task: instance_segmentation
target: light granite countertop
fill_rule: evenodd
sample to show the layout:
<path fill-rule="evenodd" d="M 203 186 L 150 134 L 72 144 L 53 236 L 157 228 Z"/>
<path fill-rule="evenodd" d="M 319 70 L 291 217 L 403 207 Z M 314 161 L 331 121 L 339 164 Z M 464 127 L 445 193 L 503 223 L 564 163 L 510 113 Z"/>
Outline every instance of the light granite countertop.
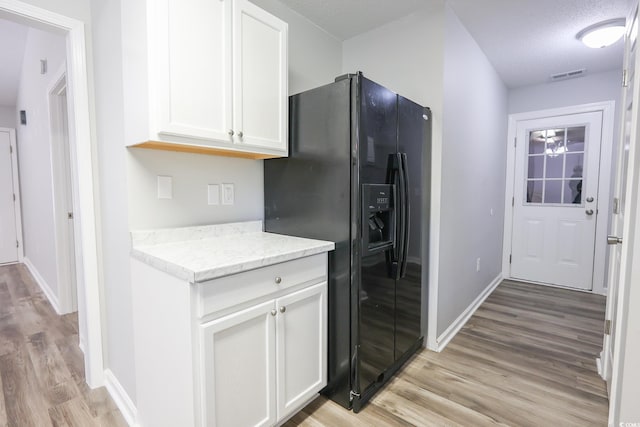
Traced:
<path fill-rule="evenodd" d="M 332 242 L 262 232 L 262 221 L 247 222 L 182 228 L 137 231 L 131 232 L 132 244 L 132 257 L 181 279 L 195 283 L 316 254 L 333 250 L 336 245 Z"/>

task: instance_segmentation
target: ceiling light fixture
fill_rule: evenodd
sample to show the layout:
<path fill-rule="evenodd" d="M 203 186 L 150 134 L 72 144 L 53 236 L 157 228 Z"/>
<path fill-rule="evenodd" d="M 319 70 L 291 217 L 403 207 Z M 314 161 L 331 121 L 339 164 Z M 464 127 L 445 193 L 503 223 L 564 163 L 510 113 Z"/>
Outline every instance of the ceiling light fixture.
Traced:
<path fill-rule="evenodd" d="M 617 18 L 600 22 L 590 26 L 580 31 L 576 36 L 577 39 L 582 41 L 587 47 L 594 48 L 601 48 L 609 46 L 615 43 L 624 35 L 625 27 L 625 18 Z"/>

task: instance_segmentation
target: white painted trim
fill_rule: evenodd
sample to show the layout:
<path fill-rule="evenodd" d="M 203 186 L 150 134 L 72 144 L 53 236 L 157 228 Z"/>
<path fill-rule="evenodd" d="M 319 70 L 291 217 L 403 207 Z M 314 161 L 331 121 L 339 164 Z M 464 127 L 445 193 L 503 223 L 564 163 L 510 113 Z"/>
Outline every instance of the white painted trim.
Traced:
<path fill-rule="evenodd" d="M 9 133 L 9 138 L 12 149 L 11 158 L 12 166 L 13 192 L 15 196 L 14 211 L 16 231 L 16 238 L 18 242 L 18 249 L 17 253 L 18 257 L 17 263 L 23 262 L 24 258 L 23 232 L 22 229 L 21 202 L 19 179 L 18 161 L 17 156 L 18 151 L 17 146 L 15 128 L 6 128 L 0 127 L 0 131 L 5 131 Z"/>
<path fill-rule="evenodd" d="M 434 351 L 441 352 L 455 336 L 466 323 L 503 280 L 501 272 L 461 314 L 437 339 L 437 345 Z"/>
<path fill-rule="evenodd" d="M 110 369 L 105 369 L 104 374 L 105 379 L 104 383 L 105 387 L 111 396 L 114 402 L 122 414 L 129 426 L 133 426 L 136 425 L 137 414 L 137 410 L 133 402 L 121 384 Z"/>
<path fill-rule="evenodd" d="M 35 266 L 28 257 L 23 257 L 23 263 L 28 269 L 30 273 L 43 292 L 58 315 L 62 314 L 60 310 L 58 299 L 55 293 L 46 281 L 39 272 Z"/>
<path fill-rule="evenodd" d="M 85 366 L 86 383 L 93 388 L 104 384 L 104 372 L 102 334 L 102 321 L 100 301 L 100 286 L 99 259 L 97 243 L 97 225 L 96 221 L 94 188 L 96 184 L 93 171 L 94 165 L 93 153 L 95 149 L 91 132 L 92 120 L 90 108 L 85 38 L 85 26 L 82 22 L 18 0 L 0 0 L 0 14 L 6 19 L 16 20 L 28 25 L 46 26 L 49 30 L 66 32 L 66 42 L 68 98 L 70 107 L 69 115 L 71 144 L 75 144 L 75 166 L 77 173 L 76 179 L 78 195 L 76 212 L 79 216 L 78 222 L 80 226 L 76 233 L 76 257 L 82 259 L 76 265 L 82 270 L 77 276 L 78 286 L 84 286 L 85 301 L 78 301 L 79 311 L 85 312 L 86 324 L 79 322 L 80 335 L 86 337 Z"/>
<path fill-rule="evenodd" d="M 605 282 L 605 273 L 608 256 L 606 238 L 611 215 L 611 205 L 610 194 L 612 165 L 611 161 L 614 141 L 615 101 L 606 101 L 566 107 L 513 114 L 509 115 L 508 125 L 506 178 L 505 195 L 505 213 L 503 247 L 502 275 L 506 278 L 511 278 L 509 258 L 511 253 L 513 224 L 513 212 L 512 199 L 514 192 L 515 168 L 515 141 L 517 129 L 517 123 L 521 121 L 566 115 L 602 111 L 602 126 L 599 180 L 597 199 L 598 219 L 596 226 L 595 237 L 594 267 L 591 293 L 606 295 Z"/>
<path fill-rule="evenodd" d="M 426 347 L 431 350 L 437 351 L 438 290 L 439 282 L 439 267 L 441 210 L 442 180 L 442 132 L 440 119 L 434 111 L 432 118 L 432 131 L 431 166 L 431 193 L 430 214 L 429 237 L 429 263 L 428 292 L 428 317 Z"/>

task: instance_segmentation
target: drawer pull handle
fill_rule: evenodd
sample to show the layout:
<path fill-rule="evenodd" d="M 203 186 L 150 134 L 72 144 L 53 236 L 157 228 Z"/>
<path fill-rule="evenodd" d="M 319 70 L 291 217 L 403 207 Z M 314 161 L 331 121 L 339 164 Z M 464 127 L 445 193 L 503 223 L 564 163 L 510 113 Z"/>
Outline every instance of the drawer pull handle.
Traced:
<path fill-rule="evenodd" d="M 285 306 L 281 306 L 279 310 L 280 310 L 281 313 L 284 313 L 286 311 L 286 307 Z"/>
<path fill-rule="evenodd" d="M 275 278 L 275 282 L 276 284 L 280 284 L 282 282 L 282 278 L 278 276 L 278 277 Z"/>
<path fill-rule="evenodd" d="M 271 315 L 274 316 L 276 316 L 277 312 L 275 309 L 272 309 L 271 311 Z"/>

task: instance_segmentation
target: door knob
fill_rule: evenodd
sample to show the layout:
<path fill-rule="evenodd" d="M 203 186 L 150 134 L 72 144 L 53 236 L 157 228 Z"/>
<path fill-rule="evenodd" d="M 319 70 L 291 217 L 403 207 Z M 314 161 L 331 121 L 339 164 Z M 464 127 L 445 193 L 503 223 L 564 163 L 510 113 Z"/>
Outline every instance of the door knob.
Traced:
<path fill-rule="evenodd" d="M 243 132 L 241 131 L 238 132 L 238 137 L 242 139 L 243 137 Z"/>
<path fill-rule="evenodd" d="M 286 307 L 285 306 L 281 306 L 279 310 L 282 314 L 283 313 L 286 311 Z"/>
<path fill-rule="evenodd" d="M 276 316 L 277 312 L 275 309 L 272 309 L 270 313 L 271 313 L 272 316 Z"/>
<path fill-rule="evenodd" d="M 594 211 L 591 209 L 589 209 L 585 211 L 586 214 L 590 216 L 593 215 Z"/>
<path fill-rule="evenodd" d="M 617 237 L 617 236 L 610 235 L 608 236 L 607 237 L 607 244 L 612 245 L 618 244 L 622 244 L 622 238 Z"/>
<path fill-rule="evenodd" d="M 593 202 L 594 200 L 594 198 L 592 197 L 587 197 L 586 200 L 586 202 Z"/>
<path fill-rule="evenodd" d="M 234 131 L 231 129 L 229 129 L 228 132 L 229 135 L 232 136 L 234 135 Z"/>
<path fill-rule="evenodd" d="M 282 282 L 282 278 L 280 276 L 276 276 L 278 277 L 275 277 L 275 282 L 276 284 L 280 284 Z"/>

